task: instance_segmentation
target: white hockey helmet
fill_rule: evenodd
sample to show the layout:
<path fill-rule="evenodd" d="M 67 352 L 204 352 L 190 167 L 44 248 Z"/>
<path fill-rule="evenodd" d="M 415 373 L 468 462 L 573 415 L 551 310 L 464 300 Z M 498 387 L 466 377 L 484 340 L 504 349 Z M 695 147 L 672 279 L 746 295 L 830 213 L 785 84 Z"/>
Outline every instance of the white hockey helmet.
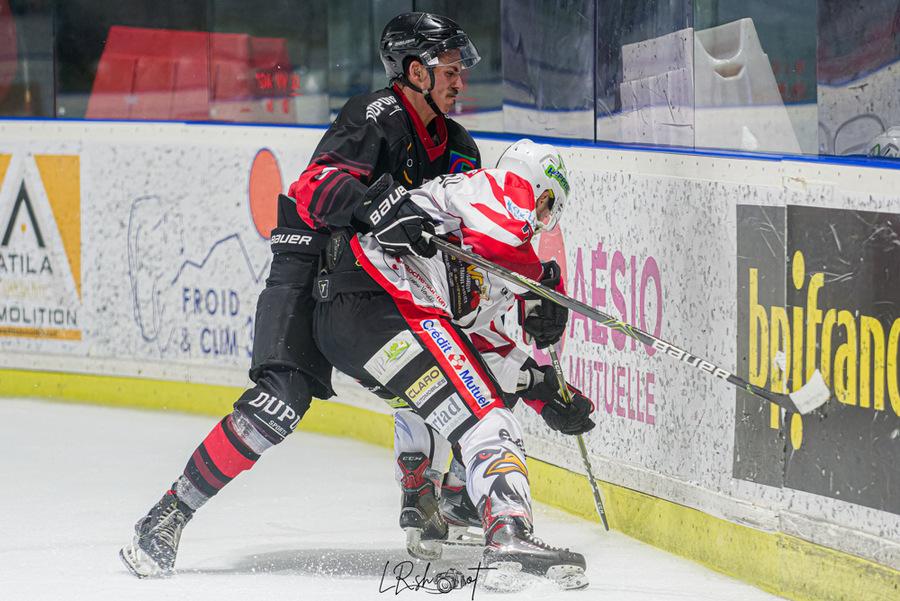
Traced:
<path fill-rule="evenodd" d="M 548 190 L 550 191 L 549 205 L 549 216 L 543 221 L 538 221 L 536 230 L 549 230 L 555 227 L 561 216 L 570 192 L 567 170 L 561 156 L 556 148 L 547 144 L 538 144 L 528 139 L 521 139 L 506 149 L 497 163 L 497 168 L 511 171 L 529 181 L 534 188 L 535 200 Z"/>
<path fill-rule="evenodd" d="M 876 157 L 900 158 L 900 126 L 895 126 L 880 134 L 873 139 L 869 145 L 869 156 Z"/>

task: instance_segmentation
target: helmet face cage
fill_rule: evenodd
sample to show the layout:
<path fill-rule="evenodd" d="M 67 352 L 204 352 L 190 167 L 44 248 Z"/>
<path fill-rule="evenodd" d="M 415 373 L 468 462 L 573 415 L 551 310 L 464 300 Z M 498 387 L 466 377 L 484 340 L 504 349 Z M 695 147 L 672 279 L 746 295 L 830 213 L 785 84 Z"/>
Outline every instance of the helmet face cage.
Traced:
<path fill-rule="evenodd" d="M 496 167 L 511 171 L 528 180 L 533 186 L 536 201 L 545 191 L 549 191 L 548 215 L 542 220 L 536 220 L 536 230 L 549 230 L 554 228 L 558 223 L 567 201 L 570 191 L 567 169 L 559 152 L 551 145 L 537 144 L 530 140 L 524 139 L 516 142 L 504 151 Z"/>

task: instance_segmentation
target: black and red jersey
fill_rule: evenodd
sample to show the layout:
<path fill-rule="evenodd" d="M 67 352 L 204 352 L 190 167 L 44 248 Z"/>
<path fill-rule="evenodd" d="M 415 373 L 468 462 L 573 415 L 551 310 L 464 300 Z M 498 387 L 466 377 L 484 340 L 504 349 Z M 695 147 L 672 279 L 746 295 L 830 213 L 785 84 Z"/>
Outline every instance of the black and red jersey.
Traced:
<path fill-rule="evenodd" d="M 298 215 L 311 227 L 328 229 L 351 226 L 360 231 L 360 225 L 353 220 L 354 209 L 361 203 L 368 185 L 385 173 L 390 173 L 396 182 L 410 188 L 418 187 L 426 181 L 445 174 L 461 172 L 480 167 L 480 155 L 474 140 L 464 128 L 449 118 L 439 115 L 426 128 L 399 88 L 395 86 L 349 99 L 316 148 L 309 166 L 291 186 L 288 195 L 296 199 Z"/>

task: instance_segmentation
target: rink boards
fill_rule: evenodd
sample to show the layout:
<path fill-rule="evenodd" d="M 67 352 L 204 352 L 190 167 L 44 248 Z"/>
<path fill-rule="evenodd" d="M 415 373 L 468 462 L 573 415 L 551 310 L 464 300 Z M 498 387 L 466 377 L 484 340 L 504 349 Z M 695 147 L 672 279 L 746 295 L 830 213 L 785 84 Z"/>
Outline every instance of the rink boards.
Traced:
<path fill-rule="evenodd" d="M 897 367 L 900 330 L 900 170 L 818 161 L 572 146 L 564 149 L 574 192 L 558 233 L 540 240 L 540 254 L 563 264 L 569 294 L 710 360 L 763 387 L 795 389 L 820 368 L 835 394 L 826 417 L 787 415 L 600 325 L 572 315 L 561 355 L 569 380 L 596 401 L 598 427 L 585 437 L 614 527 L 792 598 L 875 598 L 897 590 L 900 556 L 900 497 L 896 475 L 900 457 L 900 386 Z M 323 130 L 310 128 L 217 127 L 208 125 L 5 121 L 0 133 L 0 394 L 43 396 L 220 414 L 246 382 L 257 294 L 264 284 L 270 258 L 266 237 L 275 217 L 272 201 L 304 168 Z M 521 412 L 538 496 L 589 517 L 593 510 L 576 446 L 526 410 Z M 389 445 L 391 437 L 387 406 L 344 381 L 337 402 L 317 403 L 303 426 Z M 507 140 L 479 138 L 486 164 L 492 164 Z"/>

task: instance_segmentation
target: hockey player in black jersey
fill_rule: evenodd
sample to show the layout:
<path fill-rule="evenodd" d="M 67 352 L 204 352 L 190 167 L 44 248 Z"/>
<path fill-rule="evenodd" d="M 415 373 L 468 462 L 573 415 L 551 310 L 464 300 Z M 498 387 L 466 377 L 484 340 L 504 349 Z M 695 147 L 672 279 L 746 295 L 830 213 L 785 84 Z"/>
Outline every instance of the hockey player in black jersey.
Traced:
<path fill-rule="evenodd" d="M 480 154 L 467 130 L 446 116 L 463 88 L 461 72 L 481 60 L 467 34 L 452 19 L 427 13 L 405 13 L 387 24 L 380 43 L 380 54 L 391 84 L 388 88 L 350 99 L 320 142 L 308 167 L 278 202 L 278 226 L 272 233 L 273 260 L 266 286 L 258 299 L 250 377 L 255 386 L 247 390 L 193 452 L 184 470 L 159 501 L 136 523 L 134 539 L 119 552 L 126 566 L 139 578 L 172 574 L 182 531 L 197 509 L 243 471 L 251 468 L 262 454 L 293 431 L 309 407 L 312 397 L 332 397 L 331 366 L 312 342 L 313 282 L 322 251 L 328 250 L 328 260 L 338 260 L 348 233 L 372 231 L 383 244 L 407 247 L 422 253 L 434 252 L 420 235 L 428 221 L 410 202 L 365 220 L 359 210 L 369 185 L 386 173 L 404 186 L 415 187 L 436 176 L 480 167 Z M 353 287 L 367 284 L 349 272 L 342 285 Z"/>

